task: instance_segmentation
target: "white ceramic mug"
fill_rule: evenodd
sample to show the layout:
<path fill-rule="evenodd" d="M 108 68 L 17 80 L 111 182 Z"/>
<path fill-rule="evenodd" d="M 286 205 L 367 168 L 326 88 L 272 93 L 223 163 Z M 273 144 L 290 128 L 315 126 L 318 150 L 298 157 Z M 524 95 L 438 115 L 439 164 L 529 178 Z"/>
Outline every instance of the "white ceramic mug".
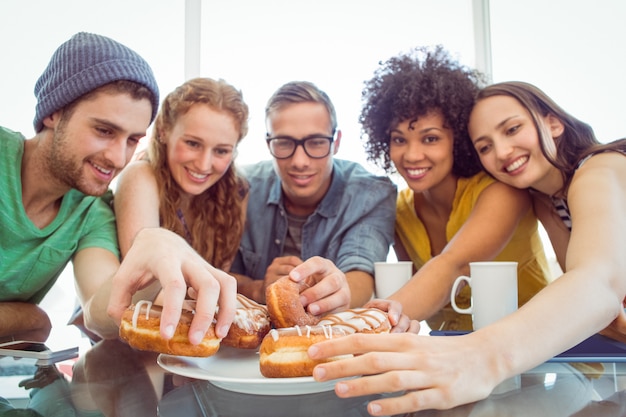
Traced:
<path fill-rule="evenodd" d="M 484 327 L 517 310 L 518 306 L 517 262 L 470 262 L 470 276 L 460 276 L 455 280 L 451 292 L 451 303 L 454 310 L 461 314 L 472 314 L 474 331 Z M 458 287 L 464 280 L 471 288 L 471 304 L 469 308 L 459 308 L 455 300 Z"/>
<path fill-rule="evenodd" d="M 377 298 L 386 298 L 394 293 L 408 282 L 412 276 L 412 261 L 399 261 L 397 262 L 375 262 L 375 290 Z"/>

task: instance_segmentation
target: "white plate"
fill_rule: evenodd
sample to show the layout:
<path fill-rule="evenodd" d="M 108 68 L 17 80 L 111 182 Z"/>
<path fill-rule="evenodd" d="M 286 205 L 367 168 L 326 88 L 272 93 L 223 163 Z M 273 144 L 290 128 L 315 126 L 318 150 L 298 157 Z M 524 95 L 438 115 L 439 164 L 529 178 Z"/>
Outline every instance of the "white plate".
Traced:
<path fill-rule="evenodd" d="M 158 364 L 167 371 L 184 376 L 197 379 L 209 380 L 212 384 L 224 389 L 242 393 L 262 395 L 293 395 L 317 393 L 333 390 L 337 380 L 325 382 L 317 382 L 311 377 L 279 378 L 266 378 L 260 373 L 258 352 L 254 350 L 238 349 L 226 347 L 222 347 L 215 355 L 205 358 L 185 357 L 160 354 L 157 360 Z"/>

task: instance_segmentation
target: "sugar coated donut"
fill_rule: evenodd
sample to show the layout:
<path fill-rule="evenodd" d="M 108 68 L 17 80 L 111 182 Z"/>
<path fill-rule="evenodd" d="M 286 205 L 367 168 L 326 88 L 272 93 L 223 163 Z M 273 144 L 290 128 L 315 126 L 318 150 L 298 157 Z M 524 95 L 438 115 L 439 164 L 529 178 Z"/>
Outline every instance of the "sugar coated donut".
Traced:
<path fill-rule="evenodd" d="M 296 326 L 312 326 L 318 323 L 319 317 L 308 313 L 300 301 L 300 292 L 307 285 L 304 283 L 296 283 L 287 276 L 274 282 L 266 288 L 266 303 L 273 326 L 277 328 L 284 328 Z"/>
<path fill-rule="evenodd" d="M 387 313 L 381 310 L 374 308 L 355 308 L 331 314 L 325 316 L 319 321 L 318 325 L 325 325 L 339 328 L 347 334 L 358 333 L 378 333 L 389 332 L 391 328 Z"/>
<path fill-rule="evenodd" d="M 346 334 L 341 329 L 328 326 L 297 326 L 289 328 L 272 329 L 264 338 L 259 349 L 260 359 L 260 373 L 267 378 L 282 378 L 312 376 L 313 368 L 318 364 L 340 359 L 347 356 L 327 358 L 322 360 L 314 360 L 309 357 L 307 351 L 312 344 L 336 337 L 340 337 Z"/>
<path fill-rule="evenodd" d="M 153 304 L 149 301 L 142 300 L 135 305 L 131 305 L 123 314 L 119 331 L 120 337 L 133 347 L 137 349 L 182 356 L 208 357 L 214 354 L 219 350 L 220 340 L 215 333 L 214 324 L 210 327 L 201 343 L 197 345 L 191 344 L 188 338 L 189 327 L 193 318 L 193 311 L 183 310 L 174 334 L 172 338 L 167 340 L 160 336 L 160 321 L 162 308 Z"/>
<path fill-rule="evenodd" d="M 270 320 L 267 307 L 257 303 L 249 299 L 241 294 L 237 294 L 237 307 L 234 320 L 227 335 L 222 341 L 223 344 L 232 347 L 246 349 L 255 349 L 259 347 L 263 338 L 270 331 Z"/>

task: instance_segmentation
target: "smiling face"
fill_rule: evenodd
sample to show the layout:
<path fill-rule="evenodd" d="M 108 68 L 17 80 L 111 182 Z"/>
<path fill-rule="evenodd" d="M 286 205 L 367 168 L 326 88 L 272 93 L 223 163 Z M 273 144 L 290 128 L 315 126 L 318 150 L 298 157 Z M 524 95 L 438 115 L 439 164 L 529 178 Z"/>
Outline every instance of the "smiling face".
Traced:
<path fill-rule="evenodd" d="M 288 210 L 293 213 L 308 214 L 314 210 L 329 189 L 331 181 L 333 165 L 333 155 L 337 152 L 340 139 L 340 131 L 337 134 L 329 155 L 323 158 L 312 158 L 307 155 L 302 146 L 298 146 L 291 157 L 284 159 L 274 158 L 274 167 L 282 182 L 282 187 Z M 300 139 L 314 135 L 329 136 L 333 135 L 329 113 L 323 104 L 312 102 L 303 102 L 288 105 L 271 113 L 268 118 L 268 132 L 271 137 L 284 136 Z"/>
<path fill-rule="evenodd" d="M 240 134 L 236 127 L 234 118 L 228 113 L 217 111 L 204 104 L 197 104 L 190 107 L 188 111 L 180 116 L 172 127 L 171 131 L 165 134 L 163 139 L 166 143 L 167 153 L 167 162 L 172 176 L 181 189 L 189 195 L 199 195 L 216 183 L 227 171 L 233 159 Z"/>
<path fill-rule="evenodd" d="M 74 188 L 88 195 L 101 195 L 106 192 L 112 179 L 122 170 L 132 157 L 140 139 L 144 136 L 150 123 L 152 106 L 148 99 L 135 100 L 129 94 L 99 92 L 90 98 L 79 102 L 68 112 L 59 111 L 44 119 L 44 125 L 53 130 L 53 139 L 50 145 L 45 163 L 50 176 L 68 188 Z"/>
<path fill-rule="evenodd" d="M 453 134 L 451 130 L 444 126 L 444 120 L 442 114 L 436 110 L 413 120 L 406 120 L 398 124 L 390 133 L 390 158 L 396 169 L 402 176 L 413 191 L 418 193 L 428 191 L 449 180 L 456 180 L 452 174 L 453 160 Z"/>
<path fill-rule="evenodd" d="M 549 163 L 541 151 L 539 143 L 539 136 L 530 113 L 521 103 L 512 97 L 501 95 L 497 95 L 480 100 L 475 106 L 470 116 L 469 131 L 471 139 L 485 169 L 498 180 L 521 189 L 532 187 L 550 194 L 556 192 L 562 185 L 562 180 L 558 169 Z M 539 120 L 547 126 L 549 117 Z"/>

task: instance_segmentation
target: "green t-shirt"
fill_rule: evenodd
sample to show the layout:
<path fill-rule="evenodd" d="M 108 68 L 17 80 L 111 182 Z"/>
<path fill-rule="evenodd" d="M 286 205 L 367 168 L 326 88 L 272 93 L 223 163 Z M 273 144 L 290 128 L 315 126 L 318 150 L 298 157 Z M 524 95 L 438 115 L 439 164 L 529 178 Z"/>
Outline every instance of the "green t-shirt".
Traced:
<path fill-rule="evenodd" d="M 87 196 L 73 188 L 63 198 L 59 212 L 56 217 L 49 225 L 42 229 L 37 228 L 26 215 L 22 202 L 21 175 L 21 166 L 24 149 L 24 137 L 20 134 L 0 127 L 0 301 L 26 301 L 36 303 L 41 301 L 75 253 L 85 248 L 96 247 L 107 249 L 119 257 L 114 214 L 110 206 L 112 195 L 110 191 L 102 197 Z"/>

